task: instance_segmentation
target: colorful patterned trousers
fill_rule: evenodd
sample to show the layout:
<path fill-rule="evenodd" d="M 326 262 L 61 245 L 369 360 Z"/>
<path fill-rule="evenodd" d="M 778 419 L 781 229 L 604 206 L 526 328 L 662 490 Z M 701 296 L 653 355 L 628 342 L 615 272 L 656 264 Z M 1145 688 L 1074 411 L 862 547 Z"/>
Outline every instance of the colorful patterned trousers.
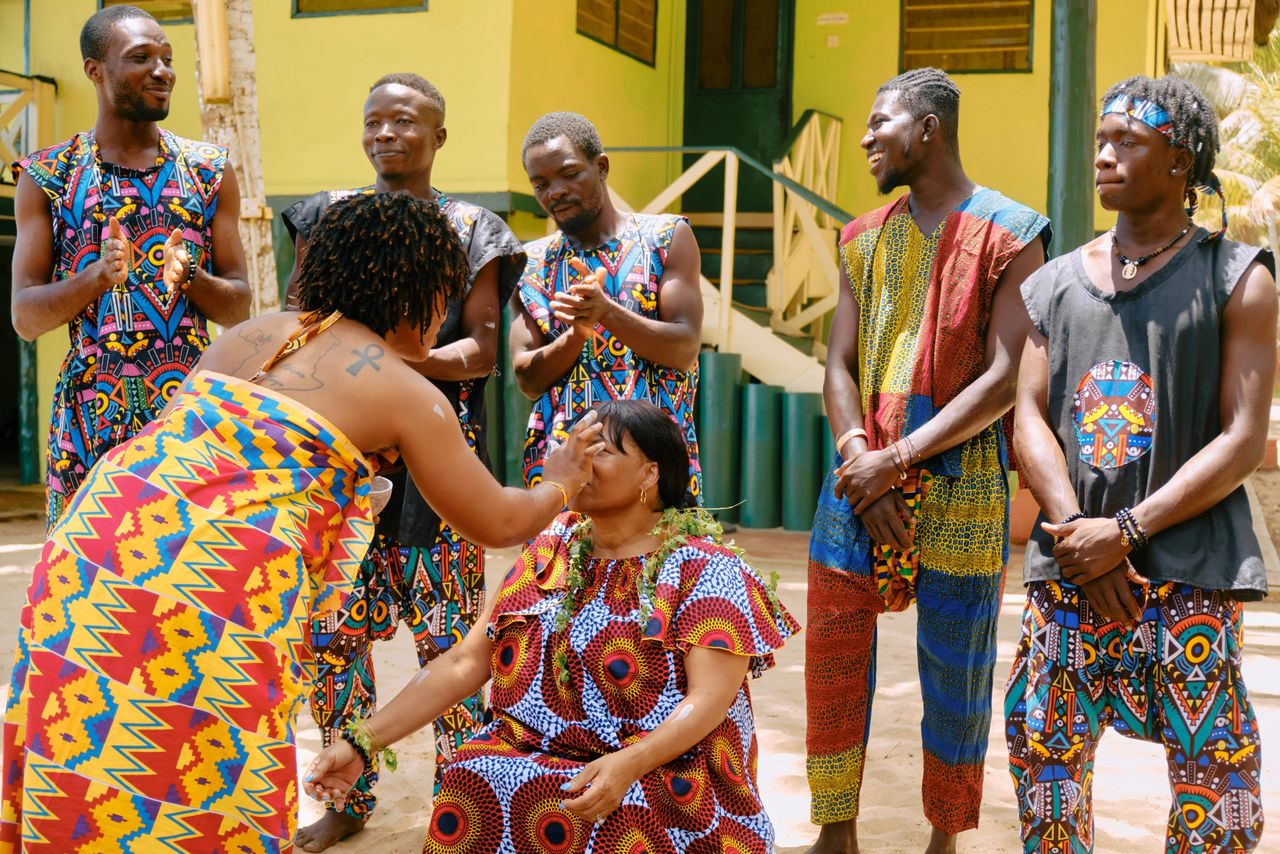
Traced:
<path fill-rule="evenodd" d="M 323 732 L 324 744 L 329 745 L 353 719 L 370 715 L 377 704 L 371 649 L 372 641 L 392 638 L 402 620 L 413 633 L 420 667 L 426 665 L 462 639 L 484 609 L 484 549 L 464 539 L 444 524 L 431 548 L 406 547 L 378 536 L 361 566 L 357 589 L 340 610 L 312 620 L 312 639 L 317 672 L 311 698 L 312 715 Z M 438 790 L 444 766 L 453 760 L 455 750 L 483 725 L 485 705 L 482 691 L 453 707 L 434 722 L 436 753 L 435 785 Z M 358 780 L 343 812 L 366 819 L 377 802 L 371 790 L 379 777 L 376 761 L 372 769 Z"/>
<path fill-rule="evenodd" d="M 1006 729 L 1010 766 L 1021 815 L 1024 851 L 1045 854 L 1085 854 L 1093 850 L 1092 788 L 1094 756 L 1103 731 L 1108 725 L 1125 736 L 1164 745 L 1173 800 L 1164 841 L 1167 854 L 1253 851 L 1260 841 L 1263 823 L 1260 789 L 1260 741 L 1255 718 L 1240 672 L 1242 606 L 1226 593 L 1170 582 L 1130 588 L 1144 606 L 1141 622 L 1132 633 L 1096 614 L 1078 587 L 1066 582 L 1042 581 L 1029 584 L 1022 635 L 1006 693 Z"/>
<path fill-rule="evenodd" d="M 978 826 L 984 763 L 990 729 L 996 630 L 1007 558 L 1007 477 L 1001 455 L 998 427 L 993 427 L 961 446 L 961 476 L 935 475 L 915 517 L 917 649 L 922 698 L 923 802 L 925 816 L 934 827 L 950 834 Z M 874 544 L 848 502 L 834 497 L 834 468 L 824 483 L 811 535 L 806 633 L 807 767 L 813 823 L 828 824 L 857 818 L 875 683 L 876 623 L 886 606 L 878 590 L 873 558 Z"/>

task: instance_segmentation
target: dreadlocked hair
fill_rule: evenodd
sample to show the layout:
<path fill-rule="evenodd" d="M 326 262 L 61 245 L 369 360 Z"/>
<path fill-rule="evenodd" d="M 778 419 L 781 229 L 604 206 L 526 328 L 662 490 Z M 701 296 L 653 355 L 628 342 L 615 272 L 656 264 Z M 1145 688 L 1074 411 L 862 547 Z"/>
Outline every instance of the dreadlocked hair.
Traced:
<path fill-rule="evenodd" d="M 1154 102 L 1168 114 L 1172 127 L 1172 143 L 1188 150 L 1193 155 L 1193 163 L 1188 175 L 1189 187 L 1210 186 L 1216 181 L 1211 175 L 1219 148 L 1218 123 L 1216 115 L 1204 96 L 1196 86 L 1184 78 L 1169 75 L 1158 79 L 1135 75 L 1114 85 L 1102 97 L 1103 108 L 1119 95 Z"/>
<path fill-rule="evenodd" d="M 402 192 L 352 196 L 330 206 L 310 235 L 302 262 L 299 279 L 299 299 L 302 310 L 328 313 L 337 310 L 384 336 L 406 319 L 423 333 L 443 306 L 462 298 L 469 275 L 469 261 L 450 223 L 435 204 Z"/>
<path fill-rule="evenodd" d="M 959 102 L 961 92 L 952 79 L 942 70 L 932 67 L 923 67 L 909 70 L 891 79 L 878 88 L 877 94 L 895 92 L 903 105 L 917 121 L 931 114 L 937 116 L 941 126 L 943 137 L 953 148 L 958 148 Z"/>

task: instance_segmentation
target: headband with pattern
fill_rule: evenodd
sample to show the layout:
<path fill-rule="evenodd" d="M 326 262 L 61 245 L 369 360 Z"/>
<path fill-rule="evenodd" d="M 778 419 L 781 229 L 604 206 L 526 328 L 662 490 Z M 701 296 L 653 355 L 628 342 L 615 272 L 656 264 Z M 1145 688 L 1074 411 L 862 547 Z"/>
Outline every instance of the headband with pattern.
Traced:
<path fill-rule="evenodd" d="M 1164 108 L 1152 101 L 1121 93 L 1115 97 L 1104 106 L 1101 115 L 1119 114 L 1141 122 L 1161 133 L 1174 145 L 1198 154 L 1199 144 L 1194 150 L 1188 142 L 1175 138 L 1171 119 Z M 1220 229 L 1207 235 L 1201 242 L 1212 241 L 1222 236 L 1227 228 L 1227 206 L 1219 178 L 1211 170 L 1205 182 L 1199 189 L 1218 196 L 1222 203 L 1222 224 Z M 1187 215 L 1193 215 L 1198 207 L 1197 187 L 1188 185 L 1187 194 Z"/>

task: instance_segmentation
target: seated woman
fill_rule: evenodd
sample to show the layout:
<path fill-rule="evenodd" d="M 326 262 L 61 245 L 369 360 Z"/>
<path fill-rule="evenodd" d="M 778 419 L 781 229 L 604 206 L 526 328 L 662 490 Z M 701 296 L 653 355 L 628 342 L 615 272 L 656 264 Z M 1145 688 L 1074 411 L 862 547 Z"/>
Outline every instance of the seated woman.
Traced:
<path fill-rule="evenodd" d="M 596 410 L 604 429 L 604 449 L 595 457 L 591 479 L 561 517 L 524 549 L 490 608 L 487 633 L 473 632 L 352 733 L 324 749 L 308 771 L 306 786 L 314 797 L 341 801 L 373 752 L 401 739 L 492 678 L 492 722 L 465 744 L 447 770 L 435 801 L 426 852 L 671 852 L 772 851 L 773 831 L 755 783 L 756 740 L 746 677 L 772 666 L 772 652 L 799 628 L 759 577 L 732 549 L 717 542 L 718 529 L 704 510 L 683 510 L 689 460 L 680 430 L 665 413 L 648 402 L 608 402 Z"/>
<path fill-rule="evenodd" d="M 548 461 L 549 482 L 529 490 L 501 488 L 469 449 L 445 396 L 402 360 L 423 360 L 443 319 L 442 307 L 466 282 L 467 260 L 449 223 L 434 206 L 404 194 L 379 194 L 333 205 L 316 231 L 301 274 L 305 314 L 284 312 L 251 319 L 219 336 L 158 419 L 95 464 L 45 545 L 27 593 L 3 731 L 0 850 L 113 851 L 277 851 L 290 849 L 298 812 L 293 724 L 306 688 L 307 625 L 314 609 L 339 605 L 370 542 L 371 452 L 401 455 L 432 506 L 466 537 L 488 545 L 514 544 L 538 534 L 588 478 L 600 426 L 577 431 Z"/>

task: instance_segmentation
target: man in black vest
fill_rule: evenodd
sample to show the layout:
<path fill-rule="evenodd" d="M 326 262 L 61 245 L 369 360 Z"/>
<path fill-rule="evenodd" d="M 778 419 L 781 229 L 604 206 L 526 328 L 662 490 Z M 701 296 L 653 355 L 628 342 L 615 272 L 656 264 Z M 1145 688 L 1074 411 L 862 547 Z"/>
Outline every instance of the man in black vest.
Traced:
<path fill-rule="evenodd" d="M 1021 290 L 1034 328 L 1020 368 L 1015 437 L 1022 473 L 1043 511 L 1025 555 L 1027 601 L 1022 634 L 1006 696 L 1006 732 L 1026 852 L 1093 850 L 1092 767 L 1103 728 L 1164 746 L 1173 800 L 1166 835 L 1166 851 L 1253 851 L 1262 831 L 1259 733 L 1240 672 L 1241 602 L 1266 595 L 1266 579 L 1243 482 L 1263 459 L 1275 368 L 1276 291 L 1272 253 L 1206 232 L 1191 221 L 1199 191 L 1221 192 L 1212 170 L 1218 145 L 1217 120 L 1201 93 L 1185 80 L 1135 77 L 1113 86 L 1105 95 L 1097 137 L 1096 186 L 1103 207 L 1119 212 L 1115 228 L 1029 277 Z"/>

